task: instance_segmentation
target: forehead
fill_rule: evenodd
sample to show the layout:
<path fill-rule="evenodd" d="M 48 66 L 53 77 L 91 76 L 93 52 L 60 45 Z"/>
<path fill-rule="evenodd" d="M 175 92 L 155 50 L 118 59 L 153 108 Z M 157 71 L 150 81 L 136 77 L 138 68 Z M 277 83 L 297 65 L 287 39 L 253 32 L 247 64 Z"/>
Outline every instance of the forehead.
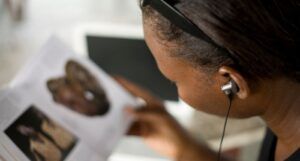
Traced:
<path fill-rule="evenodd" d="M 155 31 L 149 27 L 145 26 L 144 25 L 145 39 L 150 49 L 152 54 L 154 57 L 160 70 L 165 76 L 171 80 L 176 80 L 180 79 L 197 74 L 199 74 L 202 72 L 197 68 L 196 68 L 190 63 L 186 60 L 182 58 L 173 55 L 171 51 L 175 51 L 178 47 L 175 43 L 169 42 L 164 41 L 157 38 Z M 178 78 L 181 77 L 183 78 Z"/>

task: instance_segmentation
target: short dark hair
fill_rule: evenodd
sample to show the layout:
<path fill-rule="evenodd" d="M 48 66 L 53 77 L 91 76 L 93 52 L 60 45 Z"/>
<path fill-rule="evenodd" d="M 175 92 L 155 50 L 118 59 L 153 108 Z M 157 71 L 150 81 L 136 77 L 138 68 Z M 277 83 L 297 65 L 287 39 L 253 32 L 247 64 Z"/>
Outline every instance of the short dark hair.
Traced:
<path fill-rule="evenodd" d="M 250 80 L 254 80 L 280 77 L 284 76 L 300 83 L 300 49 L 300 0 L 201 0 L 182 0 L 175 7 L 180 10 L 219 45 L 228 50 L 235 59 L 234 60 L 215 47 L 184 32 L 166 19 L 150 7 L 144 7 L 143 10 L 144 23 L 153 27 L 158 38 L 164 41 L 172 42 L 176 43 L 176 49 L 172 50 L 172 55 L 183 57 L 193 64 L 209 71 L 216 71 L 220 67 L 224 65 L 231 66 L 237 70 L 245 77 Z"/>

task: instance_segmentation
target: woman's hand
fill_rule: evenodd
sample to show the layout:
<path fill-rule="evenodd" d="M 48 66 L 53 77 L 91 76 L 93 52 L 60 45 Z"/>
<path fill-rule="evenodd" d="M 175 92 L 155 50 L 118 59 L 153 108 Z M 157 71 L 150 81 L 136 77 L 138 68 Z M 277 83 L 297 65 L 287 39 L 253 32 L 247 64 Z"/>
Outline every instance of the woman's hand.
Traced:
<path fill-rule="evenodd" d="M 143 99 L 146 101 L 146 106 L 142 108 L 135 110 L 130 107 L 126 109 L 126 112 L 132 115 L 135 119 L 135 121 L 129 131 L 129 135 L 135 135 L 143 137 L 146 143 L 147 144 L 162 155 L 175 159 L 181 158 L 182 153 L 189 149 L 194 148 L 196 143 L 191 138 L 188 134 L 178 123 L 165 109 L 162 102 L 157 98 L 153 96 L 147 91 L 135 85 L 127 80 L 118 77 L 116 80 L 134 95 Z"/>

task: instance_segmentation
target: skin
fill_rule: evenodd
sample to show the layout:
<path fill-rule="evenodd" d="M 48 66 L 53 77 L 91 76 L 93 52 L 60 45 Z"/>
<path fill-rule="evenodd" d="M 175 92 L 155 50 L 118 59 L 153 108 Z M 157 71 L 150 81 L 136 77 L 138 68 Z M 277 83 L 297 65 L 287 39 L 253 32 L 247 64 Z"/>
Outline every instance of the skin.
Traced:
<path fill-rule="evenodd" d="M 183 59 L 171 56 L 169 49 L 177 46 L 169 42 L 163 42 L 156 37 L 155 29 L 145 23 L 144 25 L 145 39 L 155 59 L 160 70 L 167 78 L 175 83 L 177 87 L 179 96 L 186 102 L 197 110 L 203 111 L 212 114 L 224 116 L 228 107 L 228 98 L 220 89 L 222 85 L 226 84 L 230 80 L 234 80 L 237 84 L 240 90 L 234 97 L 230 117 L 245 118 L 253 116 L 260 116 L 278 137 L 278 142 L 275 155 L 276 161 L 281 161 L 287 158 L 300 147 L 300 85 L 282 76 L 273 79 L 261 80 L 255 90 L 250 87 L 251 82 L 249 82 L 238 72 L 234 69 L 223 65 L 216 73 L 209 74 L 200 69 L 193 67 L 190 63 Z M 178 161 L 200 161 L 204 160 L 209 161 L 216 161 L 216 153 L 208 149 L 206 145 L 199 144 L 188 135 L 180 126 L 164 109 L 163 105 L 160 100 L 152 95 L 147 91 L 122 78 L 116 78 L 123 86 L 129 90 L 132 94 L 142 98 L 147 102 L 147 106 L 137 111 L 127 108 L 126 112 L 136 118 L 136 122 L 133 125 L 129 133 L 143 137 L 146 143 L 155 150 L 164 155 Z M 229 160 L 227 157 L 222 160 Z"/>

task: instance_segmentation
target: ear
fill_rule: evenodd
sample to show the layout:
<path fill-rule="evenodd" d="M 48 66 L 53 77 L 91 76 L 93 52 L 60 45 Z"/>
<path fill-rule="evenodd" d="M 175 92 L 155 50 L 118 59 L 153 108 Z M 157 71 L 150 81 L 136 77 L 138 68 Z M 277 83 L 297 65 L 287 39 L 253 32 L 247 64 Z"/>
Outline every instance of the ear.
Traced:
<path fill-rule="evenodd" d="M 228 78 L 228 77 L 236 83 L 239 89 L 239 91 L 235 94 L 241 99 L 245 99 L 249 96 L 250 92 L 250 88 L 247 81 L 239 72 L 232 68 L 227 66 L 223 66 L 219 69 L 218 73 L 223 76 Z"/>

